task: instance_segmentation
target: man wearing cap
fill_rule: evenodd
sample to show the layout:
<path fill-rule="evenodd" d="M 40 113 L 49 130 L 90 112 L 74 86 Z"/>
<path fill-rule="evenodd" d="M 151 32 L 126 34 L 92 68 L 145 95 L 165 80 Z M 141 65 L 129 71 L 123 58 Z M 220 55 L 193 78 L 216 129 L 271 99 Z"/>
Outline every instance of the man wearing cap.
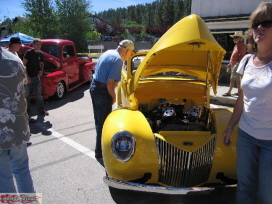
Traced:
<path fill-rule="evenodd" d="M 227 68 L 231 68 L 230 85 L 229 89 L 227 93 L 223 94 L 223 96 L 231 96 L 231 91 L 235 84 L 235 82 L 239 91 L 240 87 L 240 74 L 239 74 L 236 72 L 239 65 L 240 60 L 245 56 L 246 52 L 246 46 L 242 41 L 245 37 L 242 33 L 242 31 L 236 31 L 234 35 L 230 35 L 230 37 L 232 37 L 235 44 L 230 60 L 230 62 L 227 66 Z M 235 95 L 238 95 L 238 93 L 235 93 Z"/>
<path fill-rule="evenodd" d="M 20 38 L 16 37 L 11 37 L 13 38 L 10 38 L 8 51 L 9 51 L 19 58 L 19 61 L 23 64 L 22 60 L 19 57 L 17 53 L 20 50 L 21 46 L 21 42 Z M 30 123 L 33 123 L 37 121 L 33 118 L 29 116 L 28 115 L 28 119 Z M 29 143 L 28 141 L 28 145 L 31 145 L 30 141 Z"/>
<path fill-rule="evenodd" d="M 9 46 L 8 50 L 14 54 L 14 55 L 18 56 L 17 52 L 20 50 L 21 46 L 21 42 L 20 38 L 16 37 L 12 37 L 11 39 L 10 37 Z"/>
<path fill-rule="evenodd" d="M 96 131 L 96 138 L 95 157 L 98 159 L 102 158 L 101 139 L 101 135 L 104 122 L 106 118 L 112 110 L 112 106 L 116 101 L 115 87 L 115 83 L 121 81 L 121 72 L 123 61 L 126 61 L 135 51 L 133 42 L 129 40 L 123 40 L 118 45 L 117 49 L 113 50 L 109 50 L 102 54 L 99 59 L 95 68 L 95 72 L 90 87 L 90 92 L 92 100 Z"/>

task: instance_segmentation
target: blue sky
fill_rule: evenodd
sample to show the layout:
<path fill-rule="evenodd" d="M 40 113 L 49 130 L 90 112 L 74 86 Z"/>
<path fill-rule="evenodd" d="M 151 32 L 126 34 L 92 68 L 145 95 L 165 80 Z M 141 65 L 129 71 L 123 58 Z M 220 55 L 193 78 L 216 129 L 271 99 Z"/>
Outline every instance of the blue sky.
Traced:
<path fill-rule="evenodd" d="M 151 3 L 155 1 L 156 0 L 90 0 L 92 1 L 91 5 L 92 5 L 91 11 L 94 12 L 98 12 L 110 9 L 110 8 L 115 9 L 121 7 L 121 8 L 126 7 L 132 5 Z M 22 0 L 0 0 L 0 22 L 7 18 L 13 19 L 14 17 L 18 16 L 22 16 L 25 12 L 21 4 Z"/>

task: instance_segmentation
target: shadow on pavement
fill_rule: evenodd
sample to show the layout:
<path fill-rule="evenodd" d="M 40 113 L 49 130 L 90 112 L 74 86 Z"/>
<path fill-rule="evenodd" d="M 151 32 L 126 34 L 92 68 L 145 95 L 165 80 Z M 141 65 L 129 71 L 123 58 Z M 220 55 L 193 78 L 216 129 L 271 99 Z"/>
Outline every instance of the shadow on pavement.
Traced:
<path fill-rule="evenodd" d="M 224 204 L 231 204 L 235 203 L 236 188 L 232 188 L 216 191 L 208 195 L 198 195 L 194 194 L 194 195 L 190 194 L 184 195 L 171 195 L 151 193 L 139 192 L 135 191 L 115 189 L 116 188 L 109 187 L 110 192 L 113 199 L 117 204 L 148 204 L 152 203 L 165 204 L 219 204 L 217 203 Z"/>

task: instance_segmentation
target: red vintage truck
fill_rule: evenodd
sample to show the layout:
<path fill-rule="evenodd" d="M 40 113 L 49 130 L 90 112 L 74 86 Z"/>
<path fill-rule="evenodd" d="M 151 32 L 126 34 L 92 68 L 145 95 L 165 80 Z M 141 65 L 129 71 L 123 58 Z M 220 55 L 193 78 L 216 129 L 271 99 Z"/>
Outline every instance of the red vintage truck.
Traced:
<path fill-rule="evenodd" d="M 48 98 L 52 96 L 57 99 L 62 99 L 67 91 L 68 92 L 89 81 L 92 77 L 93 71 L 94 73 L 95 64 L 90 56 L 83 56 L 77 55 L 76 48 L 73 42 L 68 40 L 58 39 L 42 39 L 42 45 L 41 50 L 44 55 L 45 62 L 44 63 L 44 72 L 42 77 L 41 75 L 42 95 L 44 98 Z M 28 46 L 22 46 L 18 54 L 22 58 L 27 50 L 32 49 L 32 43 Z"/>

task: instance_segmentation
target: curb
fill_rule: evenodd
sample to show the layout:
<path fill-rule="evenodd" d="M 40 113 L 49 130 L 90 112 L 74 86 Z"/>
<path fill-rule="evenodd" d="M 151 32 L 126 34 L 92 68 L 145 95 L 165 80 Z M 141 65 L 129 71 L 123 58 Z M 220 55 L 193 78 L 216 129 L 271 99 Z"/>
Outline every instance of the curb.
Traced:
<path fill-rule="evenodd" d="M 238 97 L 230 96 L 231 97 L 212 96 L 211 94 L 210 99 L 210 103 L 218 105 L 224 105 L 233 107 L 235 105 L 237 98 Z"/>

